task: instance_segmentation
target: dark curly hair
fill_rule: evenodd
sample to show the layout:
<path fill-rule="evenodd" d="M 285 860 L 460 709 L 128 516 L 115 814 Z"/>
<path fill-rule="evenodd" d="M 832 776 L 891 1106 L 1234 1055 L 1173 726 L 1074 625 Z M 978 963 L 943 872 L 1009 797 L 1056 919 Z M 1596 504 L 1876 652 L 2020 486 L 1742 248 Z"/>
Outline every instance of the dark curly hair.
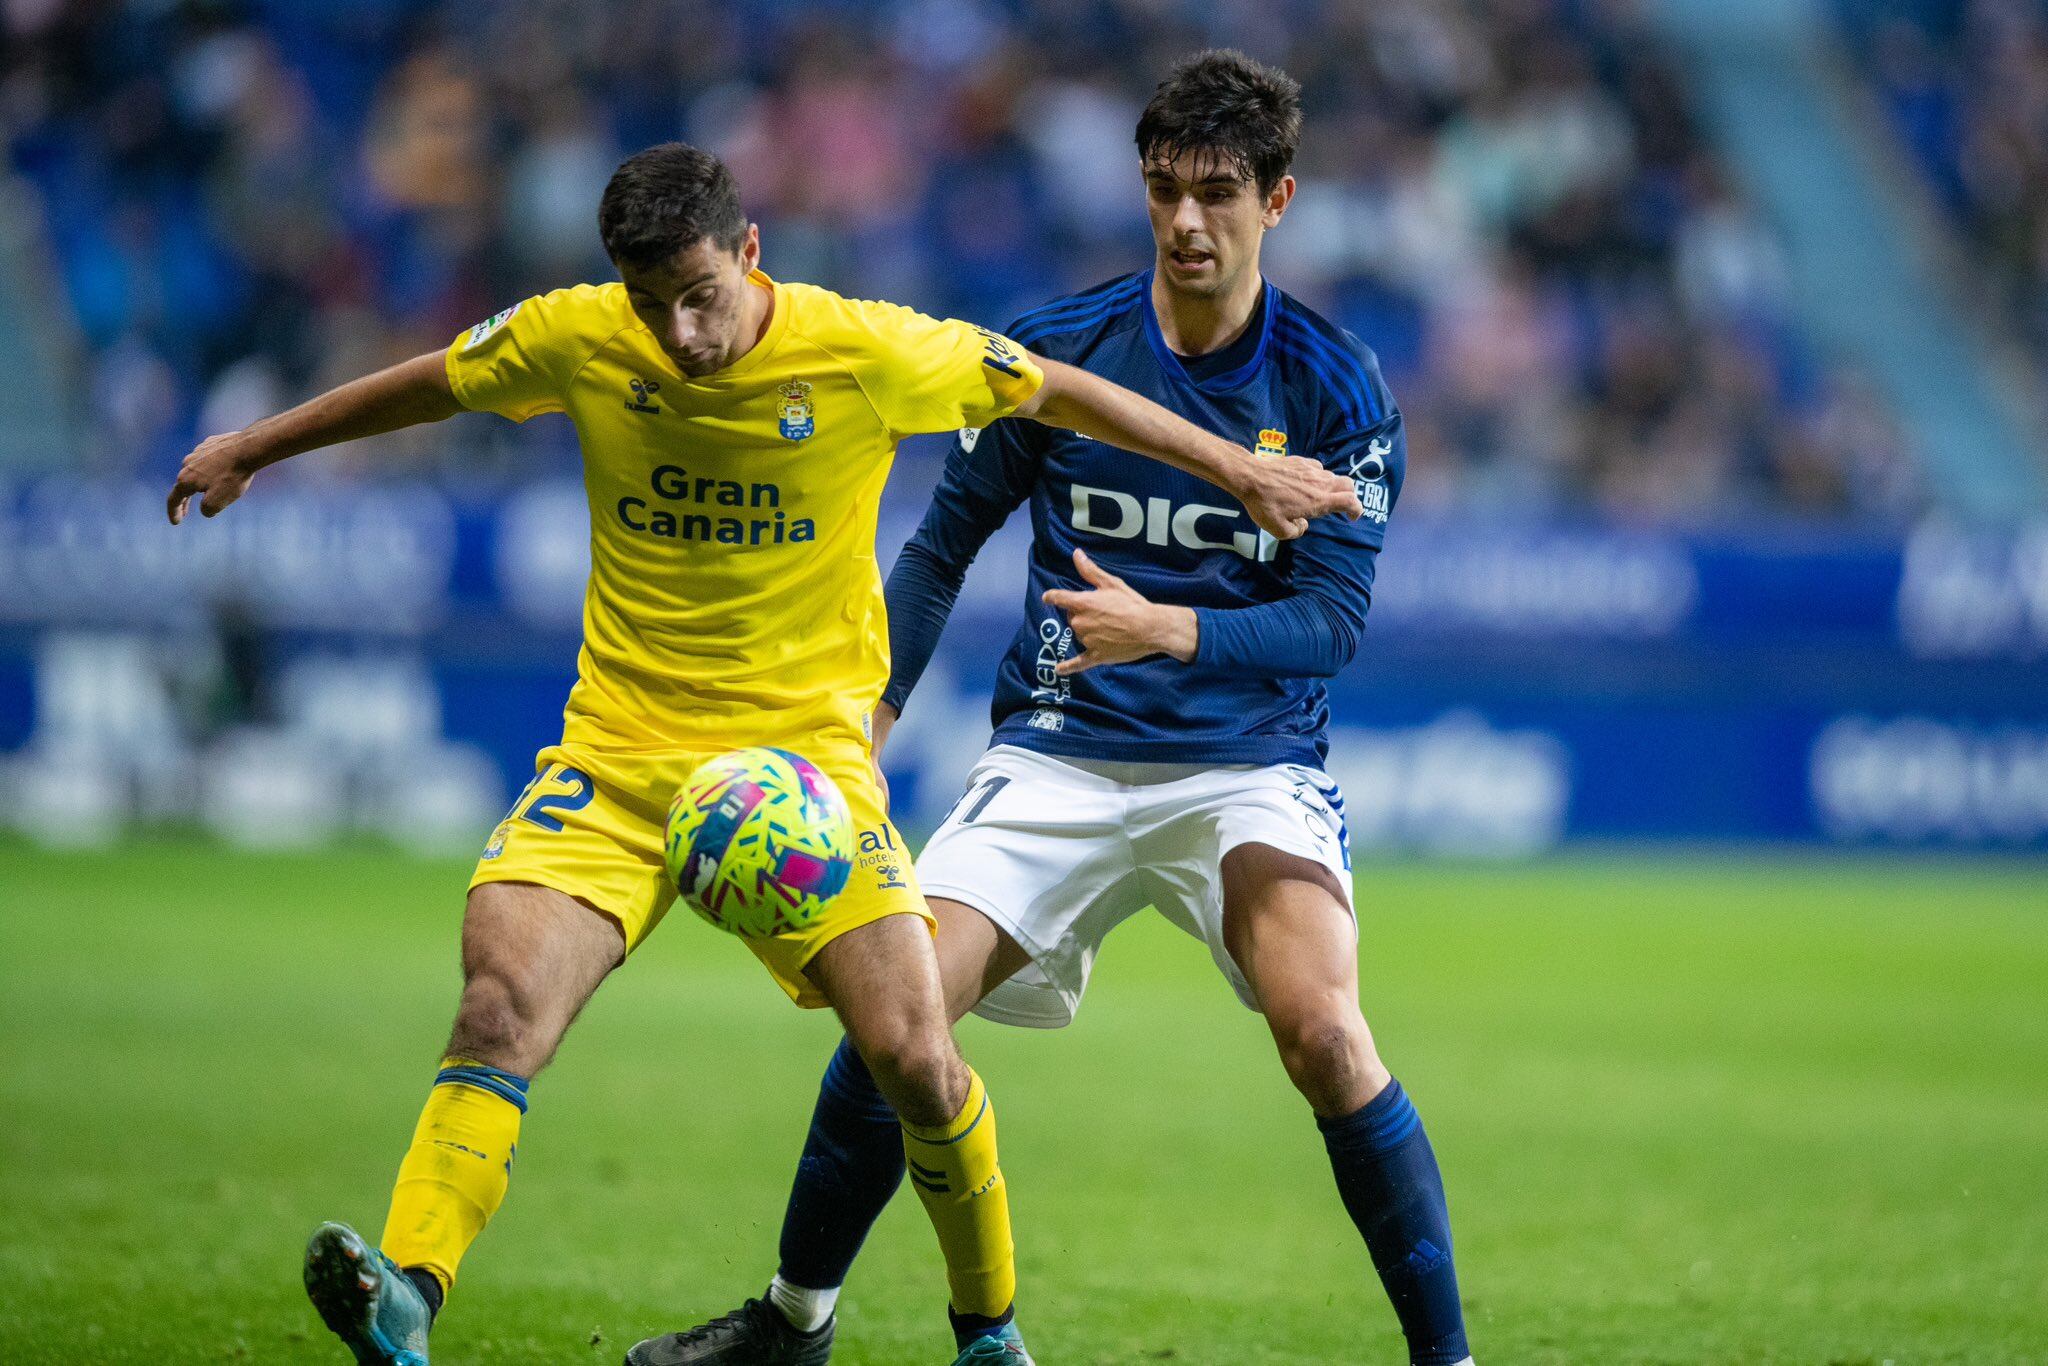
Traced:
<path fill-rule="evenodd" d="M 1293 78 L 1234 49 L 1208 50 L 1179 63 L 1158 86 L 1137 124 L 1136 141 L 1144 164 L 1168 163 L 1187 151 L 1213 156 L 1240 176 L 1255 181 L 1261 194 L 1269 194 L 1288 172 L 1299 142 L 1302 118 L 1300 85 Z"/>
<path fill-rule="evenodd" d="M 716 156 L 680 141 L 654 145 L 629 157 L 615 170 L 602 196 L 598 214 L 599 230 L 606 252 L 615 263 L 634 269 L 656 269 L 701 239 L 710 238 L 721 251 L 738 251 L 748 228 L 733 175 Z"/>

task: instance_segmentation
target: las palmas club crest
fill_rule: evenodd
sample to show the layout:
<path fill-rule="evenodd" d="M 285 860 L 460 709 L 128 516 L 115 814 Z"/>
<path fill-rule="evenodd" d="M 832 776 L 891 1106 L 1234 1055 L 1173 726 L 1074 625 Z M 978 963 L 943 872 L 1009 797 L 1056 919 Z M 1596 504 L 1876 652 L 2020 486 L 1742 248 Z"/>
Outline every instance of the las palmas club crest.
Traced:
<path fill-rule="evenodd" d="M 815 433 L 814 405 L 811 398 L 812 388 L 808 381 L 792 380 L 779 386 L 779 431 L 784 438 L 798 443 Z"/>

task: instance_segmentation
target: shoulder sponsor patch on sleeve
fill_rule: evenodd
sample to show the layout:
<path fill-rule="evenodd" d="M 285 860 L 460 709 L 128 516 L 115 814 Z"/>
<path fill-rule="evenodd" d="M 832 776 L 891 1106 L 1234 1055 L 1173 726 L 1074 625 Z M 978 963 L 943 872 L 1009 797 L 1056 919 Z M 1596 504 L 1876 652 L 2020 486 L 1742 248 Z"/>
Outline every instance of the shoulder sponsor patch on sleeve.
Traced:
<path fill-rule="evenodd" d="M 1007 338 L 981 327 L 976 327 L 984 342 L 983 364 L 1012 378 L 1021 378 L 1019 365 L 1022 354 L 1018 347 Z"/>
<path fill-rule="evenodd" d="M 1353 457 L 1349 473 L 1367 520 L 1383 525 L 1387 522 L 1391 507 L 1391 495 L 1386 480 L 1389 472 L 1387 462 L 1392 454 L 1392 441 L 1382 438 L 1372 438 L 1364 454 Z"/>
<path fill-rule="evenodd" d="M 463 349 L 468 350 L 477 346 L 513 317 L 522 305 L 517 303 L 482 321 L 471 328 Z"/>

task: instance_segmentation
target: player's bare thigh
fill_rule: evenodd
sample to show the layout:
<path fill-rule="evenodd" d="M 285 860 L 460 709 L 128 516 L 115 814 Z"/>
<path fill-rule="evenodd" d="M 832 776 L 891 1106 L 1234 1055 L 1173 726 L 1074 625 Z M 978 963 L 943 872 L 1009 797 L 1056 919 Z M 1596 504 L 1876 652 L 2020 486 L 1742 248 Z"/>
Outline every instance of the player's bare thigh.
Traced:
<path fill-rule="evenodd" d="M 952 1119 L 966 1102 L 969 1085 L 967 1068 L 953 1041 L 930 928 L 920 916 L 894 913 L 859 926 L 829 941 L 806 965 L 805 973 L 832 1005 L 883 1094 L 907 1123 L 939 1127 Z"/>
<path fill-rule="evenodd" d="M 1350 1114 L 1383 1089 L 1389 1079 L 1358 1004 L 1355 924 L 1332 871 L 1317 862 L 1265 845 L 1251 843 L 1234 847 L 1222 860 L 1225 944 L 1258 999 L 1291 1078 L 1320 1115 Z"/>
<path fill-rule="evenodd" d="M 625 937 L 617 921 L 566 893 L 528 883 L 496 882 L 477 885 L 468 894 L 462 933 L 463 991 L 447 1053 L 530 1078 L 545 1066 L 572 1022 L 598 985 L 625 957 Z"/>
<path fill-rule="evenodd" d="M 977 909 L 949 898 L 927 897 L 927 905 L 938 921 L 935 943 L 948 1020 L 956 1023 L 972 1011 L 987 995 L 1029 963 L 1029 955 L 1013 939 Z"/>

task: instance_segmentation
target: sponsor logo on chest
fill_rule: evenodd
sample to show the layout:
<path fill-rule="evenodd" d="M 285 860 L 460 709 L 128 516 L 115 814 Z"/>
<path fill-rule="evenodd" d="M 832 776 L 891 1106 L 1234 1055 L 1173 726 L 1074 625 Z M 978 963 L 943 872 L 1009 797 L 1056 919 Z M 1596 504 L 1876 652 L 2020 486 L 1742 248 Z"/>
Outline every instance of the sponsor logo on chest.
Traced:
<path fill-rule="evenodd" d="M 1272 561 L 1277 553 L 1277 542 L 1259 530 L 1239 508 L 1195 503 L 1178 504 L 1162 496 L 1141 497 L 1114 489 L 1099 488 L 1076 482 L 1071 488 L 1071 524 L 1076 531 L 1118 540 L 1139 540 L 1154 546 L 1176 545 L 1190 550 L 1226 550 L 1256 562 Z"/>
<path fill-rule="evenodd" d="M 1071 485 L 1071 519 L 1074 530 L 1117 540 L 1142 540 L 1148 544 L 1162 547 L 1176 545 L 1189 550 L 1225 550 L 1255 562 L 1270 562 L 1276 558 L 1279 543 L 1258 528 L 1239 507 L 1197 503 L 1178 503 L 1166 497 L 1137 495 L 1078 482 Z M 1265 427 L 1258 432 L 1254 450 L 1259 457 L 1276 458 L 1287 456 L 1288 433 L 1276 427 Z"/>
<path fill-rule="evenodd" d="M 647 496 L 629 495 L 619 498 L 614 509 L 618 522 L 629 531 L 661 539 L 710 542 L 734 547 L 757 547 L 816 541 L 818 528 L 811 517 L 793 517 L 783 508 L 784 490 L 779 483 L 763 481 L 747 482 L 697 475 L 678 465 L 657 465 L 648 478 Z"/>

